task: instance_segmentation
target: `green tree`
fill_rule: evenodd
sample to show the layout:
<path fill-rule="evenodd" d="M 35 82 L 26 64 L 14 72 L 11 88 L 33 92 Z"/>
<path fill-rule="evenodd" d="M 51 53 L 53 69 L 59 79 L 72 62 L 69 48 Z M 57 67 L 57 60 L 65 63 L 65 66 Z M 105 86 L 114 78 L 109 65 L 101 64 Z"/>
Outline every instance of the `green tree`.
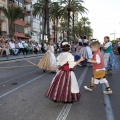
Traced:
<path fill-rule="evenodd" d="M 65 37 L 65 32 L 67 32 L 67 21 L 64 20 L 64 21 L 61 20 L 60 24 L 59 31 L 61 31 L 63 35 L 62 38 L 63 36 L 63 41 Z"/>
<path fill-rule="evenodd" d="M 82 16 L 83 13 L 87 13 L 88 9 L 87 11 L 87 8 L 86 8 L 81 4 L 85 2 L 81 0 L 73 0 L 71 1 L 72 9 L 72 14 L 73 12 L 72 16 L 72 20 L 73 24 L 72 22 L 73 27 L 72 25 L 73 31 L 73 37 L 74 35 L 74 26 L 75 18 L 75 14 L 80 13 Z"/>
<path fill-rule="evenodd" d="M 86 35 L 86 25 L 89 25 L 89 18 L 87 17 L 82 17 L 80 20 L 83 25 L 84 29 L 84 35 Z"/>
<path fill-rule="evenodd" d="M 61 3 L 62 4 L 64 5 L 64 19 L 67 15 L 67 25 L 68 23 L 67 28 L 68 26 L 67 32 L 68 40 L 70 40 L 70 35 L 71 37 L 70 30 L 72 27 L 72 31 L 74 35 L 74 27 L 75 15 L 76 13 L 80 13 L 82 16 L 83 13 L 87 13 L 88 9 L 87 11 L 87 8 L 86 8 L 81 4 L 85 2 L 82 0 L 59 0 Z M 71 17 L 72 19 L 72 24 L 74 25 L 70 26 Z M 72 18 L 70 12 L 74 13 L 72 14 Z"/>
<path fill-rule="evenodd" d="M 93 34 L 93 30 L 90 25 L 91 24 L 88 18 L 86 19 L 88 19 L 86 23 L 86 27 L 84 24 L 85 24 L 82 20 L 84 19 L 80 19 L 80 20 L 75 27 L 75 33 L 79 35 L 79 36 L 83 36 L 86 35 L 87 37 L 91 37 Z"/>
<path fill-rule="evenodd" d="M 50 34 L 49 21 L 49 15 L 50 1 L 48 0 L 36 0 L 38 1 L 34 4 L 33 5 L 33 16 L 37 16 L 38 15 L 43 17 L 43 31 L 42 40 L 44 40 L 44 37 L 46 28 L 47 28 L 47 32 L 48 40 L 50 40 Z"/>
<path fill-rule="evenodd" d="M 50 7 L 50 17 L 52 20 L 54 24 L 54 27 L 53 27 L 54 28 L 54 40 L 56 40 L 57 41 L 58 23 L 59 21 L 62 17 L 63 16 L 63 9 L 62 6 L 59 4 L 59 2 L 53 2 L 53 3 L 52 2 Z M 55 33 L 56 33 L 56 37 L 55 37 Z M 55 39 L 56 38 L 56 39 Z"/>
<path fill-rule="evenodd" d="M 15 31 L 14 24 L 15 20 L 19 19 L 22 13 L 22 9 L 19 7 L 15 7 L 12 3 L 9 7 L 8 5 L 8 8 L 2 7 L 0 8 L 5 15 L 8 19 L 9 27 L 9 36 L 11 39 L 14 35 L 14 29 Z"/>

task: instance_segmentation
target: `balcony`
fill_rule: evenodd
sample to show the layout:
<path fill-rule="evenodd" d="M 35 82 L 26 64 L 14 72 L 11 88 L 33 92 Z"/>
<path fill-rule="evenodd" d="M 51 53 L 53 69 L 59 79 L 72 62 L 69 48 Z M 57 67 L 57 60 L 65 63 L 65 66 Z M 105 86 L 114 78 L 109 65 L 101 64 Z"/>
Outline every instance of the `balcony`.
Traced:
<path fill-rule="evenodd" d="M 18 0 L 9 0 L 9 5 L 8 3 L 9 6 L 14 5 L 16 7 L 21 7 L 23 10 L 23 3 L 18 2 Z"/>
<path fill-rule="evenodd" d="M 0 22 L 4 22 L 5 20 L 5 16 L 0 15 Z"/>
<path fill-rule="evenodd" d="M 32 9 L 30 5 L 26 5 L 24 8 L 25 11 L 32 11 Z"/>
<path fill-rule="evenodd" d="M 24 0 L 24 4 L 26 5 L 31 4 L 31 0 Z"/>
<path fill-rule="evenodd" d="M 24 11 L 24 15 L 27 16 L 31 16 L 31 11 Z"/>
<path fill-rule="evenodd" d="M 0 31 L 0 36 L 4 36 L 7 35 L 7 31 Z"/>
<path fill-rule="evenodd" d="M 14 23 L 21 26 L 25 26 L 25 22 L 22 20 L 19 19 L 14 22 Z"/>
<path fill-rule="evenodd" d="M 31 37 L 23 33 L 17 32 L 15 32 L 14 35 L 16 37 L 23 38 L 27 39 Z"/>
<path fill-rule="evenodd" d="M 25 21 L 25 25 L 26 23 L 25 27 L 31 27 L 31 22 L 29 21 Z"/>
<path fill-rule="evenodd" d="M 6 0 L 1 0 L 2 2 L 6 2 Z"/>

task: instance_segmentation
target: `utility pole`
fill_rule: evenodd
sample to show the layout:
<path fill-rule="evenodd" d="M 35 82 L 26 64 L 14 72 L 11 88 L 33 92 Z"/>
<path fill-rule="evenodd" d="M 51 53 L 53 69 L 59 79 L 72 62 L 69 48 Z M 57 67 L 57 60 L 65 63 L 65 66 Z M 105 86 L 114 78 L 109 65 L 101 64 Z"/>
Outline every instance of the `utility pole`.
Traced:
<path fill-rule="evenodd" d="M 114 31 L 115 32 L 110 34 L 110 35 L 114 35 L 114 40 L 116 40 L 116 32 Z"/>

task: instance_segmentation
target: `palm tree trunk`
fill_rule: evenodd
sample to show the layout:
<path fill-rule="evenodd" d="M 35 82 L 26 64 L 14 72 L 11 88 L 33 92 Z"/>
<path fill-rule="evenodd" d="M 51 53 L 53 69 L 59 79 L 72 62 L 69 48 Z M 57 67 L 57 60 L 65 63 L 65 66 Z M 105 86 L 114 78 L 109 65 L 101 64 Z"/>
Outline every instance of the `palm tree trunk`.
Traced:
<path fill-rule="evenodd" d="M 85 20 L 84 23 L 84 35 L 86 35 L 85 24 Z"/>
<path fill-rule="evenodd" d="M 75 13 L 73 11 L 73 36 L 75 42 L 75 40 L 74 29 L 74 17 Z"/>
<path fill-rule="evenodd" d="M 9 36 L 11 39 L 14 35 L 14 30 L 15 26 L 14 28 L 14 23 L 9 23 Z"/>
<path fill-rule="evenodd" d="M 47 31 L 48 41 L 50 41 L 50 34 L 49 21 L 49 0 L 46 0 L 46 14 L 47 26 Z"/>
<path fill-rule="evenodd" d="M 69 36 L 70 38 L 69 26 L 70 28 L 70 11 L 68 9 L 68 26 L 67 33 L 67 37 L 68 41 L 70 41 Z"/>
<path fill-rule="evenodd" d="M 58 26 L 58 17 L 56 20 L 56 44 L 57 42 L 57 41 L 58 29 L 57 30 Z"/>
<path fill-rule="evenodd" d="M 55 41 L 55 18 L 54 20 L 54 43 Z"/>
<path fill-rule="evenodd" d="M 70 4 L 70 0 L 68 0 L 68 10 L 67 8 L 68 12 L 68 25 L 67 34 L 67 38 L 69 42 L 70 40 L 70 28 L 69 30 L 70 26 L 70 9 L 71 11 Z"/>
<path fill-rule="evenodd" d="M 46 17 L 45 15 L 44 19 L 43 23 L 44 21 L 43 26 L 43 32 L 42 37 L 42 41 L 44 41 L 44 38 L 46 26 Z"/>
<path fill-rule="evenodd" d="M 63 41 L 64 39 L 64 29 L 63 31 Z"/>

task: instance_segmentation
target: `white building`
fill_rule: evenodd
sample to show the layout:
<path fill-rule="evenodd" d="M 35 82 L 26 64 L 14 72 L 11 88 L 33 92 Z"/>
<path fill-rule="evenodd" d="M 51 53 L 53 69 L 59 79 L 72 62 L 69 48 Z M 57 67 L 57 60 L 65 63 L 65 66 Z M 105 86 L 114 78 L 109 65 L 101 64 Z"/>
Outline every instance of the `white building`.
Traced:
<path fill-rule="evenodd" d="M 42 24 L 41 26 L 42 19 L 43 18 L 39 16 L 39 15 L 35 17 L 31 14 L 31 40 L 34 41 L 40 41 L 42 37 L 41 36 Z M 32 6 L 36 1 L 37 0 L 32 0 Z M 31 13 L 32 13 L 32 12 L 31 11 Z"/>
<path fill-rule="evenodd" d="M 8 21 L 4 14 L 3 15 L 2 11 L 0 11 L 0 37 L 5 35 L 8 34 Z M 0 7 L 4 7 L 2 6 L 7 7 L 7 0 L 0 0 Z"/>

